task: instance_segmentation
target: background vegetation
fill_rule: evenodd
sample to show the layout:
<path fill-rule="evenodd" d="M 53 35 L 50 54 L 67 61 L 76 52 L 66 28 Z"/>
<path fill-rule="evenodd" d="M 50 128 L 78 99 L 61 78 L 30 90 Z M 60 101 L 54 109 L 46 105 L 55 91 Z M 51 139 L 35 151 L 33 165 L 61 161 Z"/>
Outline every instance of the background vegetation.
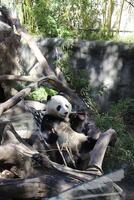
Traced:
<path fill-rule="evenodd" d="M 100 106 L 96 103 L 92 97 L 92 91 L 95 89 L 90 86 L 90 83 L 87 72 L 85 69 L 77 70 L 77 71 L 72 69 L 68 63 L 69 58 L 71 54 L 71 50 L 68 50 L 68 44 L 70 48 L 71 46 L 71 42 L 65 42 L 63 45 L 64 55 L 62 58 L 57 61 L 58 66 L 60 66 L 60 67 L 64 73 L 64 75 L 72 88 L 76 91 L 86 104 L 90 114 L 94 120 L 97 126 L 103 132 L 107 130 L 112 127 L 116 130 L 118 138 L 115 148 L 108 148 L 108 150 L 106 154 L 106 158 L 103 167 L 105 171 L 110 172 L 121 167 L 124 167 L 134 162 L 134 133 L 133 135 L 134 129 L 134 99 L 130 98 L 125 99 L 121 100 L 117 103 L 112 103 L 108 111 L 104 113 L 101 111 Z M 105 95 L 104 88 L 98 88 L 95 92 L 100 94 L 101 96 Z M 133 178 L 133 174 L 132 177 L 130 174 L 130 178 Z"/>
<path fill-rule="evenodd" d="M 22 5 L 23 11 L 22 20 L 24 24 L 31 32 L 43 34 L 46 36 L 57 37 L 74 37 L 85 39 L 106 39 L 111 38 L 119 33 L 124 6 L 126 2 L 131 7 L 133 6 L 126 1 L 124 0 L 65 0 L 67 1 L 59 0 L 34 0 L 36 1 L 28 0 L 23 0 Z M 113 24 L 112 19 L 115 12 L 116 12 L 116 19 Z M 129 3 L 134 3 L 130 0 Z"/>
<path fill-rule="evenodd" d="M 1 0 L 0 2 L 9 6 L 17 8 L 19 11 L 21 19 L 24 25 L 31 33 L 36 34 L 42 34 L 47 37 L 61 37 L 65 38 L 69 37 L 85 39 L 109 39 L 115 37 L 119 40 L 118 35 L 120 31 L 122 23 L 127 16 L 124 16 L 129 12 L 130 16 L 127 21 L 134 20 L 134 15 L 132 14 L 134 9 L 134 1 L 132 0 L 71 0 L 20 0 Z M 128 29 L 124 31 L 129 31 Z"/>
<path fill-rule="evenodd" d="M 68 64 L 69 57 L 71 52 L 66 49 L 65 46 L 67 47 L 68 43 L 64 43 L 62 48 L 67 50 L 64 51 L 64 56 L 58 60 L 56 64 L 61 68 L 67 81 L 69 82 L 71 88 L 73 88 L 83 100 L 87 106 L 89 112 L 96 124 L 100 129 L 103 132 L 107 130 L 112 127 L 116 130 L 118 138 L 115 148 L 108 148 L 104 162 L 103 167 L 106 172 L 111 172 L 114 170 L 131 165 L 134 161 L 134 137 L 133 133 L 134 129 L 134 99 L 130 98 L 128 99 L 121 100 L 117 103 L 112 103 L 108 111 L 104 113 L 101 110 L 99 105 L 93 99 L 91 94 L 94 89 L 90 86 L 90 82 L 86 70 L 77 70 L 73 71 Z M 30 94 L 29 98 L 40 100 L 46 99 L 48 93 L 53 95 L 57 92 L 52 90 L 48 89 L 42 87 L 35 91 Z M 96 92 L 101 94 L 103 96 L 104 94 L 103 87 L 96 91 Z M 130 175 L 129 179 L 133 179 L 133 175 Z"/>
<path fill-rule="evenodd" d="M 23 24 L 27 29 L 30 33 L 34 34 L 43 35 L 46 37 L 61 37 L 66 38 L 93 39 L 102 40 L 119 38 L 119 35 L 124 6 L 126 4 L 134 10 L 134 1 L 132 0 L 127 1 L 125 0 L 55 0 L 12 0 L 13 6 L 17 7 L 19 11 Z M 88 81 L 87 74 L 85 70 L 78 71 L 76 73 L 67 65 L 69 58 L 71 52 L 67 50 L 62 58 L 58 60 L 56 64 L 61 68 L 67 80 L 72 88 L 76 90 L 78 94 L 82 97 L 89 109 L 98 127 L 103 131 L 107 130 L 108 128 L 112 127 L 116 130 L 118 135 L 118 139 L 117 144 L 114 150 L 109 149 L 107 153 L 104 165 L 104 168 L 108 171 L 118 168 L 126 164 L 132 163 L 134 160 L 134 136 L 131 132 L 133 126 L 134 129 L 134 99 L 129 99 L 123 100 L 117 103 L 112 105 L 108 112 L 104 113 L 100 113 L 99 106 L 94 102 L 90 96 L 90 93 L 93 88 L 90 87 L 90 82 Z M 29 95 L 29 99 L 39 100 L 46 99 L 47 94 L 55 94 L 55 91 L 50 90 L 45 88 L 40 88 Z M 126 38 L 130 42 L 134 41 L 134 36 Z M 116 10 L 115 23 L 112 23 L 112 19 Z M 101 92 L 103 96 L 103 89 L 97 92 Z M 4 0 L 3 3 L 10 2 Z"/>

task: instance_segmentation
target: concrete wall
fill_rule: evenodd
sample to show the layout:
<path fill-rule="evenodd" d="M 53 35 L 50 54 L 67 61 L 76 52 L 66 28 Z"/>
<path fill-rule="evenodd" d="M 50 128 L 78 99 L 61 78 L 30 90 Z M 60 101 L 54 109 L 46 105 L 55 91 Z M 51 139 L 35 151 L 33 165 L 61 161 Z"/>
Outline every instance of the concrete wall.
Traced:
<path fill-rule="evenodd" d="M 100 41 L 78 41 L 76 39 L 71 47 L 71 55 L 69 63 L 72 68 L 76 71 L 83 69 L 87 70 L 89 80 L 91 85 L 94 89 L 95 93 L 94 91 L 91 96 L 95 96 L 95 98 L 100 104 L 105 106 L 110 101 L 116 101 L 120 99 L 123 99 L 127 97 L 134 97 L 134 80 L 133 82 L 134 76 L 134 44 L 129 45 L 121 43 L 106 42 Z M 62 54 L 61 45 L 63 42 L 63 40 L 55 38 L 56 39 L 41 39 L 37 40 L 39 46 L 44 54 L 48 60 L 50 66 L 54 67 L 54 63 Z M 41 76 L 42 71 L 39 67 L 35 58 L 27 46 L 23 45 L 20 50 L 21 60 L 21 64 L 24 70 L 33 75 Z M 103 88 L 105 92 L 102 96 L 97 92 L 99 88 Z"/>

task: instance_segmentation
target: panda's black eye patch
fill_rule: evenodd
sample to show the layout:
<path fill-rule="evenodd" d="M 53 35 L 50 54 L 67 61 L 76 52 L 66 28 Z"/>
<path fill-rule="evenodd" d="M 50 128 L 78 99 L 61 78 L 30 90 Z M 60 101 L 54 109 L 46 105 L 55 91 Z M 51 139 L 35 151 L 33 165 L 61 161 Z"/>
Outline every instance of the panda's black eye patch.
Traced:
<path fill-rule="evenodd" d="M 68 105 L 64 105 L 68 108 L 70 107 Z"/>
<path fill-rule="evenodd" d="M 57 107 L 57 111 L 60 111 L 61 107 L 61 105 L 58 105 Z"/>

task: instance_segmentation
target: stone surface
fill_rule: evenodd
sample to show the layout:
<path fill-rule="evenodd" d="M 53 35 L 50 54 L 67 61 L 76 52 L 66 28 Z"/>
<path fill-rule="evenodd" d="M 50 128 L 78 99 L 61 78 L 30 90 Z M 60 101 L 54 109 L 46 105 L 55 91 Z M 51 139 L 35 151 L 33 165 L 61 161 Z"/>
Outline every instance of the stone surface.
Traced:
<path fill-rule="evenodd" d="M 0 17 L 0 75 L 10 74 L 15 75 L 20 74 L 21 70 L 19 67 L 18 63 L 17 50 L 18 47 L 20 43 L 20 37 L 16 34 L 13 32 L 12 27 L 2 21 L 1 14 Z M 15 90 L 16 86 L 16 82 L 15 84 L 12 82 L 4 81 L 0 83 L 0 92 L 1 96 L 0 98 L 0 102 L 3 102 L 5 99 L 5 97 L 8 98 L 12 95 L 12 91 L 13 87 Z M 4 94 L 3 92 L 4 90 Z"/>
<path fill-rule="evenodd" d="M 92 94 L 102 107 L 107 105 L 111 101 L 118 101 L 119 99 L 123 99 L 129 97 L 134 97 L 134 83 L 133 79 L 134 75 L 134 44 L 129 45 L 127 44 L 111 42 L 97 41 L 86 41 L 74 40 L 71 46 L 71 56 L 69 62 L 69 64 L 73 70 L 77 73 L 78 70 L 86 70 L 88 75 L 89 80 L 94 92 Z M 55 38 L 51 39 L 44 39 L 42 38 L 37 40 L 37 42 L 44 55 L 45 55 L 51 67 L 55 67 L 55 61 L 63 55 L 63 51 L 61 50 L 61 46 L 64 40 Z M 33 75 L 41 76 L 42 72 L 34 56 L 26 45 L 23 45 L 20 50 L 21 60 L 21 64 L 27 71 Z M 103 88 L 103 92 L 101 96 L 98 91 Z M 35 71 L 34 66 L 37 66 Z"/>
<path fill-rule="evenodd" d="M 37 110 L 43 110 L 45 109 L 45 105 L 46 104 L 35 101 L 25 100 L 27 101 L 21 101 L 15 106 L 3 113 L 1 117 L 1 120 L 6 121 L 10 121 L 13 125 L 18 134 L 23 138 L 25 138 L 25 139 L 30 137 L 32 133 L 36 131 L 37 127 L 37 126 L 33 117 L 33 115 L 29 109 L 32 107 L 33 108 Z"/>

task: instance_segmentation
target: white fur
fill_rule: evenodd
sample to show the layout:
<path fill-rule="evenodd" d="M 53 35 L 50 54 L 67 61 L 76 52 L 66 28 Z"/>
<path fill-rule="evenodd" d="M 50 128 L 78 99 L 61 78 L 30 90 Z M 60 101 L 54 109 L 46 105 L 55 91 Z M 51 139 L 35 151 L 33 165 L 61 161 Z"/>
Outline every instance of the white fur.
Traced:
<path fill-rule="evenodd" d="M 82 133 L 79 133 L 75 131 L 71 128 L 69 123 L 65 122 L 61 122 L 59 125 L 58 123 L 56 127 L 55 125 L 55 131 L 57 132 L 58 136 L 58 142 L 61 148 L 67 148 L 74 152 L 78 155 L 80 153 L 78 153 L 82 143 L 86 141 L 88 137 Z"/>
<path fill-rule="evenodd" d="M 63 158 L 65 166 L 66 165 L 67 165 L 66 161 L 70 163 L 71 162 L 75 167 L 75 155 L 76 157 L 80 156 L 80 155 L 79 151 L 83 142 L 87 141 L 88 137 L 82 133 L 79 133 L 73 130 L 70 125 L 69 118 L 69 114 L 71 113 L 72 107 L 68 100 L 64 97 L 60 95 L 55 95 L 49 100 L 48 101 L 46 105 L 46 114 L 64 119 L 58 122 L 56 121 L 54 122 L 53 127 L 54 131 L 57 133 L 58 137 L 56 145 L 57 145 L 55 148 L 57 147 L 61 154 Z M 55 153 L 54 152 L 52 156 L 55 160 L 56 157 Z M 58 110 L 57 111 L 57 106 L 58 106 L 62 107 Z M 63 153 L 64 151 L 64 157 L 63 155 L 62 151 Z M 53 144 L 52 147 L 53 149 Z"/>
<path fill-rule="evenodd" d="M 78 133 L 73 130 L 70 126 L 70 123 L 66 122 L 69 120 L 65 120 L 59 123 L 55 123 L 54 128 L 58 135 L 58 142 L 61 148 L 66 148 L 66 147 L 75 152 L 78 153 L 79 150 L 81 146 L 82 142 L 84 142 L 87 140 L 87 136 L 86 136 L 82 133 Z M 47 102 L 46 107 L 46 114 L 48 114 L 57 117 L 57 116 L 61 118 L 66 119 L 68 118 L 70 113 L 72 109 L 72 107 L 68 100 L 64 97 L 60 95 L 54 95 L 56 96 L 52 96 L 50 100 Z M 61 105 L 61 108 L 58 112 L 57 110 L 57 106 Z M 67 112 L 69 114 L 64 114 Z"/>
<path fill-rule="evenodd" d="M 46 107 L 46 114 L 50 114 L 50 115 L 62 118 L 68 118 L 69 115 L 72 109 L 72 107 L 69 101 L 64 97 L 60 95 L 54 95 L 56 96 L 52 96 L 50 100 L 47 102 Z M 60 105 L 61 107 L 61 108 L 58 112 L 57 110 L 57 106 Z"/>

